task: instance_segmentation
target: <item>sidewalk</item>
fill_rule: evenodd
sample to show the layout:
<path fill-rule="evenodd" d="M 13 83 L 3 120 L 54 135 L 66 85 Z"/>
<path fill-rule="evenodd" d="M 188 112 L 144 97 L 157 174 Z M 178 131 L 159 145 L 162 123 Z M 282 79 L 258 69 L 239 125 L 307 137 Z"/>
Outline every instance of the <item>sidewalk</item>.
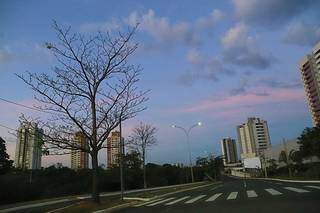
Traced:
<path fill-rule="evenodd" d="M 269 180 L 276 181 L 287 182 L 302 183 L 320 183 L 320 180 L 295 180 L 287 179 L 271 178 L 254 178 L 256 179 Z"/>

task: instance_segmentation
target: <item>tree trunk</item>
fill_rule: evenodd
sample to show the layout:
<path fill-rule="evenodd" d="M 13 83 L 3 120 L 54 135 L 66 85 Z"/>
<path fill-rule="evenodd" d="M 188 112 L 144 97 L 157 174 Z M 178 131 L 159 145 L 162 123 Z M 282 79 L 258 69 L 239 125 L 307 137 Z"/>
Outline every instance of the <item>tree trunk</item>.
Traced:
<path fill-rule="evenodd" d="M 143 151 L 143 174 L 144 188 L 147 188 L 146 177 L 146 173 L 145 158 L 145 151 Z"/>
<path fill-rule="evenodd" d="M 100 198 L 98 186 L 98 158 L 97 154 L 99 154 L 95 151 L 93 151 L 91 155 L 92 159 L 92 200 L 97 203 L 100 203 Z"/>

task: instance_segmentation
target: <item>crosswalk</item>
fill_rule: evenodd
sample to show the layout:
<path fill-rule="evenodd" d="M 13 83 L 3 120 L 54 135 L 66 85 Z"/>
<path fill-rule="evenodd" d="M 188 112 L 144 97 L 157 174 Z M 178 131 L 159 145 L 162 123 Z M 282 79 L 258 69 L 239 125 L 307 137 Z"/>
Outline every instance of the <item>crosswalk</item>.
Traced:
<path fill-rule="evenodd" d="M 282 193 L 276 190 L 271 188 L 268 188 L 264 190 L 266 191 L 272 195 L 281 195 Z"/>
<path fill-rule="evenodd" d="M 169 206 L 177 204 L 190 204 L 203 201 L 208 202 L 213 202 L 217 200 L 235 200 L 239 198 L 242 192 L 233 191 L 231 192 L 221 192 L 213 194 L 203 194 L 192 196 L 190 195 L 186 195 L 182 197 L 178 197 L 160 198 L 150 201 L 136 205 L 136 207 L 143 206 L 151 207 L 161 205 Z M 280 189 L 268 188 L 263 189 L 264 193 L 266 193 L 272 196 L 279 196 L 289 192 L 298 194 L 311 192 L 313 190 L 320 190 L 320 186 L 307 185 L 309 186 L 289 187 L 281 187 Z M 253 199 L 261 196 L 262 192 L 257 193 L 255 190 L 245 190 L 245 196 L 249 199 Z"/>

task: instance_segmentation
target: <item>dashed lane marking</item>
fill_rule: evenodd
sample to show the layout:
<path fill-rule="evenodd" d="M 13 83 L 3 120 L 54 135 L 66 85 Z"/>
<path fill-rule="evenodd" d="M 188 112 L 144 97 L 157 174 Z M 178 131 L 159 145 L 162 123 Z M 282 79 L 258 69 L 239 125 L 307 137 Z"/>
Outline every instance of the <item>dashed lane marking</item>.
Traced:
<path fill-rule="evenodd" d="M 172 198 L 168 198 L 157 202 L 146 205 L 147 206 L 153 206 L 169 201 L 175 199 L 173 196 Z"/>
<path fill-rule="evenodd" d="M 254 190 L 248 190 L 247 193 L 247 195 L 249 198 L 256 197 L 258 196 Z"/>
<path fill-rule="evenodd" d="M 206 196 L 207 195 L 200 195 L 192 199 L 185 202 L 187 204 L 193 203 L 198 200 Z"/>
<path fill-rule="evenodd" d="M 145 205 L 153 203 L 164 199 L 165 198 L 159 198 L 161 199 L 157 199 L 150 201 L 135 205 L 135 207 L 139 207 Z"/>
<path fill-rule="evenodd" d="M 232 200 L 237 198 L 238 192 L 231 192 L 227 198 L 227 200 Z"/>
<path fill-rule="evenodd" d="M 284 187 L 285 189 L 296 192 L 301 193 L 310 192 L 307 190 L 293 187 Z"/>
<path fill-rule="evenodd" d="M 307 187 L 316 189 L 320 189 L 320 186 L 305 186 Z"/>
<path fill-rule="evenodd" d="M 266 191 L 272 195 L 281 195 L 282 193 L 274 189 L 270 188 L 264 190 Z"/>
<path fill-rule="evenodd" d="M 206 202 L 214 201 L 215 200 L 220 196 L 222 195 L 222 193 L 218 193 L 216 194 L 215 194 L 206 200 Z"/>
<path fill-rule="evenodd" d="M 187 196 L 183 197 L 179 199 L 172 201 L 164 205 L 171 205 L 175 204 L 179 202 L 187 199 L 191 197 L 190 196 Z"/>

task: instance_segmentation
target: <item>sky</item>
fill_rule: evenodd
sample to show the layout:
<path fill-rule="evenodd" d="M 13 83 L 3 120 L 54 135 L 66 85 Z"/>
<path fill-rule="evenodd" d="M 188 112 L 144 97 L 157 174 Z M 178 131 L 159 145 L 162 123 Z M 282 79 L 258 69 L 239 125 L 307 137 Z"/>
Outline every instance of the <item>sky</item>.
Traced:
<path fill-rule="evenodd" d="M 272 144 L 277 144 L 284 138 L 290 139 L 298 137 L 304 128 L 313 126 L 306 102 L 302 83 L 300 79 L 299 62 L 320 39 L 320 1 L 308 0 L 219 0 L 133 1 L 72 0 L 40 1 L 19 1 L 1 0 L 0 8 L 0 97 L 28 106 L 37 105 L 32 92 L 16 75 L 26 71 L 50 74 L 57 61 L 44 46 L 44 42 L 53 42 L 57 40 L 52 25 L 54 20 L 64 26 L 71 26 L 73 31 L 87 36 L 99 32 L 112 32 L 121 31 L 140 23 L 134 41 L 139 42 L 139 47 L 130 59 L 130 63 L 143 66 L 143 70 L 139 87 L 151 90 L 147 104 L 148 109 L 123 124 L 125 137 L 131 134 L 131 129 L 141 121 L 157 126 L 157 144 L 148 151 L 148 162 L 161 163 L 187 162 L 188 157 L 185 137 L 182 131 L 171 128 L 172 124 L 188 127 L 200 121 L 204 124 L 192 130 L 191 137 L 192 157 L 205 156 L 209 153 L 219 155 L 221 138 L 230 136 L 236 138 L 236 126 L 245 122 L 248 117 L 259 117 L 267 121 Z M 20 112 L 31 116 L 42 117 L 42 113 L 4 102 L 0 100 L 0 124 L 16 129 Z M 0 136 L 6 140 L 8 152 L 13 160 L 16 138 L 4 128 L 0 126 Z M 61 162 L 66 166 L 70 166 L 70 156 L 47 156 L 42 158 L 42 167 Z M 99 164 L 106 164 L 106 150 L 102 150 L 99 155 Z"/>

